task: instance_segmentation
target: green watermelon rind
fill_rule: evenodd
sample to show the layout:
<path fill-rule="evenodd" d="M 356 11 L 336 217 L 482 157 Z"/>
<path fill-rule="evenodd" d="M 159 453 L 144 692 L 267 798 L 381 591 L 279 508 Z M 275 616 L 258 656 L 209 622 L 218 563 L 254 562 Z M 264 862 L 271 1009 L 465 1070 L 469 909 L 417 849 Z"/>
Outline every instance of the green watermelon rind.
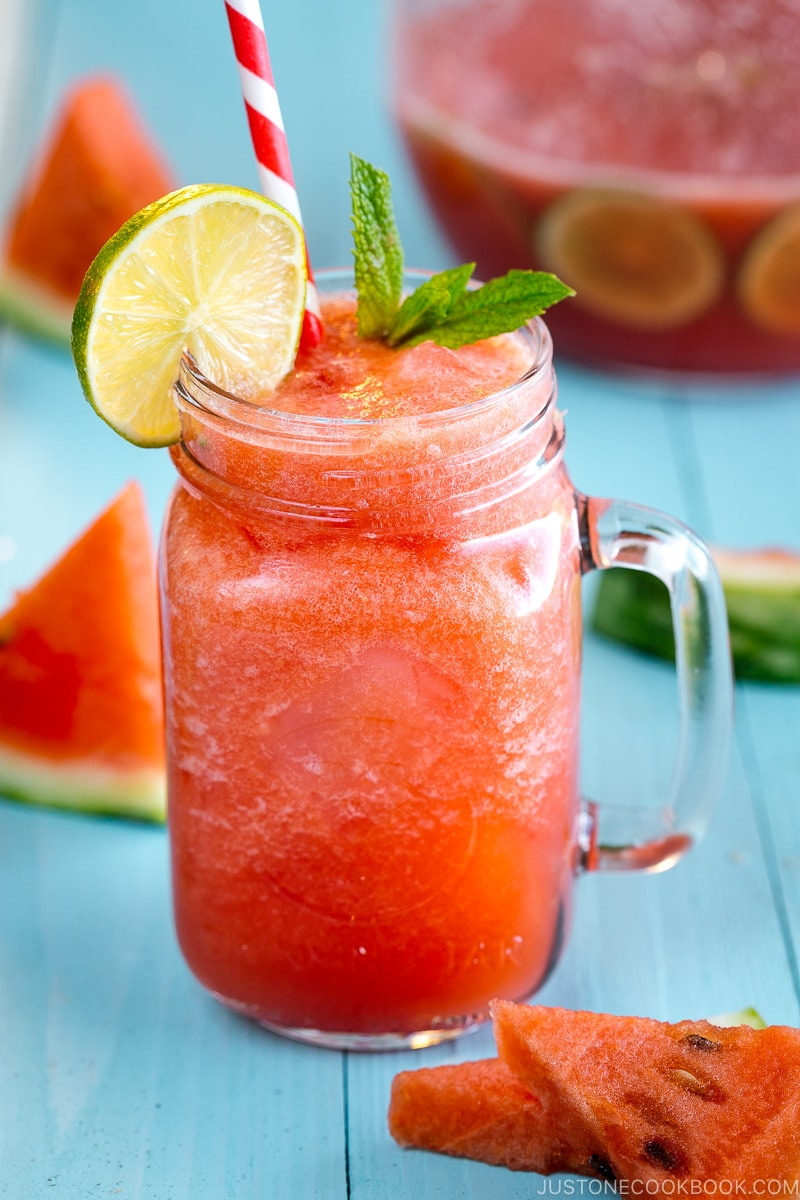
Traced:
<path fill-rule="evenodd" d="M 738 679 L 790 684 L 800 684 L 800 556 L 780 551 L 739 552 L 714 549 L 713 554 L 720 575 L 726 602 L 735 675 Z M 599 634 L 664 659 L 674 659 L 674 642 L 667 590 L 659 580 L 642 572 L 626 569 L 611 569 L 601 574 L 590 625 Z"/>
<path fill-rule="evenodd" d="M 708 1018 L 710 1024 L 725 1028 L 730 1028 L 745 1025 L 757 1030 L 767 1029 L 767 1024 L 756 1009 L 751 1006 L 737 1011 L 723 1014 Z"/>
<path fill-rule="evenodd" d="M 20 271 L 6 264 L 0 268 L 0 319 L 22 332 L 39 338 L 61 348 L 69 349 L 71 326 L 74 305 L 70 301 L 51 292 L 43 285 L 31 280 Z"/>
<path fill-rule="evenodd" d="M 96 761 L 47 761 L 0 745 L 0 796 L 40 806 L 91 814 L 133 818 L 161 823 L 166 820 L 166 789 L 165 772 L 152 767 L 125 771 L 98 765 Z"/>

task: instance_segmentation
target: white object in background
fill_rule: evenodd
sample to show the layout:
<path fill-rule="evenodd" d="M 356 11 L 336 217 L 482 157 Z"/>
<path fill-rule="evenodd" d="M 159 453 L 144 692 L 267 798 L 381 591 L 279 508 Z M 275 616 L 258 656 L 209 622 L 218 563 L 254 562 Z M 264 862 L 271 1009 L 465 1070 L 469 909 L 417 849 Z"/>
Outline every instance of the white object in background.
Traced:
<path fill-rule="evenodd" d="M 31 106 L 35 94 L 33 84 L 35 53 L 39 46 L 39 4 L 34 0 L 0 0 L 0 213 L 4 213 L 18 182 L 18 174 L 22 166 L 22 157 L 33 126 Z"/>

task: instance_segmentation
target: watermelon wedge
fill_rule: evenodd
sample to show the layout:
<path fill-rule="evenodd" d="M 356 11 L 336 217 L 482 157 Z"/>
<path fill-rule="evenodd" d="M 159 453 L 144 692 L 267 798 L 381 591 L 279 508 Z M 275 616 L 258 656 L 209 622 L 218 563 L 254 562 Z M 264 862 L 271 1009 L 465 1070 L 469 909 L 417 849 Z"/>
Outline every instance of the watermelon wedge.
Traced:
<path fill-rule="evenodd" d="M 800 1177 L 800 1031 L 783 1027 L 755 1028 L 764 1022 L 752 1010 L 717 1018 L 721 1022 L 743 1017 L 745 1023 L 725 1027 L 702 1020 L 669 1024 L 646 1019 L 497 1002 L 492 1006 L 499 1059 L 399 1073 L 393 1083 L 389 1114 L 389 1130 L 400 1144 L 546 1174 L 567 1171 L 604 1181 L 630 1193 L 639 1180 L 642 1193 L 700 1194 L 724 1180 L 740 1181 L 740 1194 L 752 1194 L 756 1179 L 793 1183 Z"/>
<path fill-rule="evenodd" d="M 80 81 L 66 97 L 48 138 L 32 166 L 11 214 L 0 260 L 0 316 L 35 334 L 68 345 L 72 312 L 85 272 L 102 246 L 130 216 L 174 187 L 172 175 L 150 137 L 122 85 L 112 77 L 95 77 Z"/>
<path fill-rule="evenodd" d="M 724 1028 L 703 1020 L 668 1024 L 644 1018 L 615 1016 L 496 1002 L 492 1011 L 499 1054 L 517 1078 L 539 1098 L 550 1118 L 559 1123 L 574 1152 L 579 1151 L 587 1172 L 618 1181 L 741 1180 L 749 1190 L 757 1180 L 777 1179 L 791 1181 L 800 1177 L 800 1031 L 779 1026 L 756 1030 L 747 1025 Z"/>
<path fill-rule="evenodd" d="M 510 1168 L 543 1174 L 579 1168 L 580 1162 L 572 1163 L 570 1149 L 557 1126 L 546 1117 L 541 1103 L 498 1058 L 401 1072 L 393 1080 L 388 1123 L 392 1135 L 401 1146 L 429 1150 Z"/>
<path fill-rule="evenodd" d="M 159 820 L 165 816 L 165 778 L 159 636 L 155 564 L 144 500 L 138 485 L 130 483 L 31 589 L 19 594 L 0 620 L 0 793 L 38 804 Z"/>
<path fill-rule="evenodd" d="M 780 683 L 800 683 L 800 555 L 777 549 L 742 552 L 714 548 L 713 556 L 719 572 L 726 600 L 734 668 L 737 678 Z M 652 576 L 632 570 L 614 569 L 601 573 L 591 626 L 603 635 L 663 658 L 674 658 L 674 642 L 666 587 Z"/>

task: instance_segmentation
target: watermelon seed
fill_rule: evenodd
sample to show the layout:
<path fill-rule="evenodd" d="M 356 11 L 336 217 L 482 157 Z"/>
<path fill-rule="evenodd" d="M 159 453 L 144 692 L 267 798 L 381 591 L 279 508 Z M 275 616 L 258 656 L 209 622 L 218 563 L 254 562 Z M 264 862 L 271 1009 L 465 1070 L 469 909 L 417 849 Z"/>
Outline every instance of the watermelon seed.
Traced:
<path fill-rule="evenodd" d="M 681 1069 L 676 1069 L 672 1071 L 672 1077 L 677 1084 L 686 1090 L 696 1095 L 705 1096 L 708 1090 L 707 1085 L 689 1072 Z"/>
<path fill-rule="evenodd" d="M 660 1141 L 653 1138 L 644 1145 L 644 1152 L 646 1156 L 653 1164 L 676 1174 L 683 1174 L 686 1169 L 682 1155 L 678 1152 L 671 1150 Z"/>
<path fill-rule="evenodd" d="M 705 1100 L 720 1103 L 725 1100 L 725 1093 L 715 1083 L 708 1081 L 702 1081 L 689 1072 L 681 1069 L 672 1069 L 671 1074 L 673 1081 L 685 1090 Z"/>
<path fill-rule="evenodd" d="M 607 1182 L 614 1183 L 617 1178 L 616 1174 L 608 1160 L 598 1154 L 592 1154 L 588 1161 L 588 1167 L 594 1172 Z"/>
<path fill-rule="evenodd" d="M 723 1049 L 722 1044 L 718 1042 L 695 1033 L 690 1033 L 681 1038 L 681 1041 L 693 1049 L 708 1052 L 715 1052 Z"/>
<path fill-rule="evenodd" d="M 699 1094 L 705 1090 L 702 1082 L 689 1072 L 681 1069 L 676 1069 L 672 1071 L 672 1077 L 680 1086 L 693 1093 Z"/>

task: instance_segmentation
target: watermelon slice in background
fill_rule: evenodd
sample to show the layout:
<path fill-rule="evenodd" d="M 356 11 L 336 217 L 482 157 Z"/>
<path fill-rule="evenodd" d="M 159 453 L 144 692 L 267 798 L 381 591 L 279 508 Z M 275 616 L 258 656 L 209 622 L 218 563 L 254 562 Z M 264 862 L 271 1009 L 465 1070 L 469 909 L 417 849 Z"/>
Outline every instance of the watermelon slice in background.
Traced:
<path fill-rule="evenodd" d="M 800 683 L 800 554 L 781 549 L 739 550 L 712 548 L 725 596 L 736 679 L 747 679 L 775 683 Z M 651 575 L 627 569 L 612 569 L 600 573 L 591 623 L 595 632 L 664 659 L 674 657 L 674 641 L 667 588 Z"/>
<path fill-rule="evenodd" d="M 8 217 L 0 259 L 0 316 L 37 335 L 68 344 L 73 307 L 84 276 L 96 254 L 124 222 L 141 208 L 174 188 L 173 176 L 122 86 L 114 77 L 93 77 L 80 81 L 66 96 L 52 128 L 34 162 Z"/>
<path fill-rule="evenodd" d="M 163 821 L 165 814 L 165 776 L 156 569 L 147 514 L 139 485 L 131 482 L 31 589 L 19 593 L 11 607 L 0 618 L 0 793 L 38 804 Z"/>

